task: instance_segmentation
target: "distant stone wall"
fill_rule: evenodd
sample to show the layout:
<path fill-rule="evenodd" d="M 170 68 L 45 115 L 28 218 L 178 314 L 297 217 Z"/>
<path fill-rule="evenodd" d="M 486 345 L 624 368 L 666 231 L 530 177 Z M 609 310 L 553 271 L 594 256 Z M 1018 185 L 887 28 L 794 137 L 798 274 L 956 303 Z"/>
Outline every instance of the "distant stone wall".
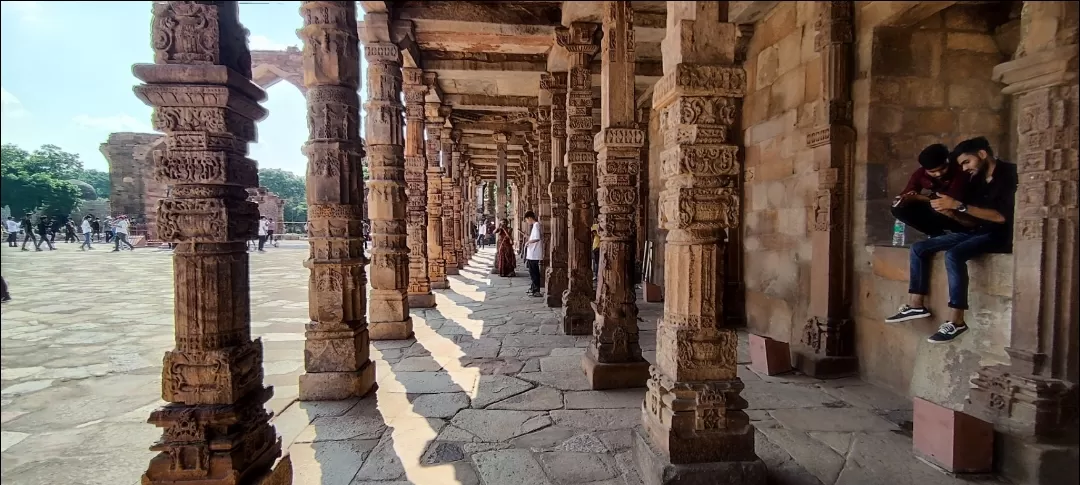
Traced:
<path fill-rule="evenodd" d="M 264 187 L 248 189 L 249 200 L 258 204 L 260 215 L 267 217 L 273 220 L 275 224 L 273 229 L 277 234 L 281 234 L 285 232 L 284 213 L 285 200 Z"/>
<path fill-rule="evenodd" d="M 127 214 L 135 224 L 145 224 L 149 229 L 150 239 L 154 239 L 157 201 L 167 196 L 167 186 L 154 178 L 153 161 L 150 153 L 165 139 L 161 134 L 121 132 L 111 134 L 106 142 L 100 145 L 100 151 L 109 162 L 111 187 L 110 202 L 112 215 Z"/>

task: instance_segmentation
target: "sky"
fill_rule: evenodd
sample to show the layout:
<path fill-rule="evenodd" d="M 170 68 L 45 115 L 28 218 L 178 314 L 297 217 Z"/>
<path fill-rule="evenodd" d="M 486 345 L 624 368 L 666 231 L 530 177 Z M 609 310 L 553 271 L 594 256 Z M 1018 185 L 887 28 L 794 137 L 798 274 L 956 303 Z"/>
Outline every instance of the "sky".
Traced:
<path fill-rule="evenodd" d="M 153 132 L 150 121 L 151 109 L 135 97 L 131 88 L 140 82 L 131 73 L 131 64 L 153 62 L 150 41 L 151 1 L 113 2 L 66 2 L 2 1 L 0 5 L 0 92 L 2 99 L 0 118 L 0 138 L 4 144 L 12 143 L 30 151 L 48 143 L 79 155 L 86 168 L 108 171 L 108 163 L 98 149 L 114 131 Z M 304 175 L 306 160 L 299 149 L 307 138 L 305 99 L 296 88 L 284 81 L 267 88 L 268 99 L 262 105 L 269 110 L 269 116 L 258 123 L 259 142 L 250 144 L 250 156 L 264 168 L 278 168 Z M 283 50 L 289 45 L 302 46 L 295 32 L 302 24 L 298 2 L 248 2 L 240 1 L 240 20 L 250 32 L 249 45 L 252 50 Z M 361 88 L 361 99 L 366 99 L 366 88 Z"/>

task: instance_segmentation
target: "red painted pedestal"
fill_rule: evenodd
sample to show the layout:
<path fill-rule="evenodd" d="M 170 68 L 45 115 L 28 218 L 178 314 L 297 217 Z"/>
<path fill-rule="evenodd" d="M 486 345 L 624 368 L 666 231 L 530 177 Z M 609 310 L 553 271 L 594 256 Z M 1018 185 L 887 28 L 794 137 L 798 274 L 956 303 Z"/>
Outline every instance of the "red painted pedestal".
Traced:
<path fill-rule="evenodd" d="M 750 334 L 749 339 L 749 349 L 751 360 L 751 369 L 761 374 L 770 375 L 780 374 L 792 370 L 789 345 L 786 343 L 762 336 Z"/>
<path fill-rule="evenodd" d="M 992 471 L 994 433 L 992 425 L 979 419 L 919 398 L 914 398 L 913 403 L 914 424 L 913 447 L 916 455 L 949 472 L 956 473 L 988 473 Z"/>

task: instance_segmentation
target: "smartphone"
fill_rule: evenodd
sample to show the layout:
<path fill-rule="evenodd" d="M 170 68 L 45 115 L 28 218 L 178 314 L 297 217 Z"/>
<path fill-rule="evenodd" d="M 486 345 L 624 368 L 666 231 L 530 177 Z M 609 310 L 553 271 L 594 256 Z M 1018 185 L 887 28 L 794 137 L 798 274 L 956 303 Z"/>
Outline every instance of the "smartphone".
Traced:
<path fill-rule="evenodd" d="M 892 207 L 897 207 L 901 204 L 903 200 L 903 196 L 896 196 L 892 204 Z"/>

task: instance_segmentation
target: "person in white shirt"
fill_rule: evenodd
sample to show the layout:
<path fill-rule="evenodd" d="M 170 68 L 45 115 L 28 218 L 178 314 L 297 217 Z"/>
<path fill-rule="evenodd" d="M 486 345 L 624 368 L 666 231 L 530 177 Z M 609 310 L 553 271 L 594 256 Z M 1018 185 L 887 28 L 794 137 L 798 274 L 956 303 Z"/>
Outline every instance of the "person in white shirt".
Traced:
<path fill-rule="evenodd" d="M 7 237 L 8 247 L 18 247 L 17 237 L 20 231 L 20 227 L 19 223 L 13 219 L 10 215 L 7 219 L 5 224 L 7 232 Z"/>
<path fill-rule="evenodd" d="M 83 243 L 80 247 L 81 250 L 93 249 L 91 245 L 92 229 L 91 221 L 93 216 L 87 215 L 82 222 L 80 228 L 82 233 L 83 239 Z"/>
<path fill-rule="evenodd" d="M 479 248 L 485 248 L 486 244 L 487 234 L 487 226 L 486 221 L 480 220 L 477 225 L 477 239 L 476 243 Z"/>
<path fill-rule="evenodd" d="M 269 222 L 266 216 L 260 216 L 258 226 L 258 246 L 257 250 L 260 252 L 265 252 L 264 247 L 266 241 L 268 236 L 269 226 Z"/>
<path fill-rule="evenodd" d="M 134 250 L 134 247 L 127 239 L 130 223 L 126 215 L 120 215 L 113 225 L 113 239 L 115 240 L 115 244 L 113 252 L 119 252 L 121 248 L 121 243 L 125 244 L 129 250 Z"/>
<path fill-rule="evenodd" d="M 542 296 L 540 292 L 541 280 L 539 263 L 542 258 L 543 250 L 543 245 L 541 229 L 541 225 L 537 220 L 533 211 L 527 211 L 525 214 L 525 221 L 527 225 L 531 227 L 529 238 L 525 245 L 525 258 L 531 281 L 530 288 L 528 292 L 528 296 L 538 297 Z"/>

